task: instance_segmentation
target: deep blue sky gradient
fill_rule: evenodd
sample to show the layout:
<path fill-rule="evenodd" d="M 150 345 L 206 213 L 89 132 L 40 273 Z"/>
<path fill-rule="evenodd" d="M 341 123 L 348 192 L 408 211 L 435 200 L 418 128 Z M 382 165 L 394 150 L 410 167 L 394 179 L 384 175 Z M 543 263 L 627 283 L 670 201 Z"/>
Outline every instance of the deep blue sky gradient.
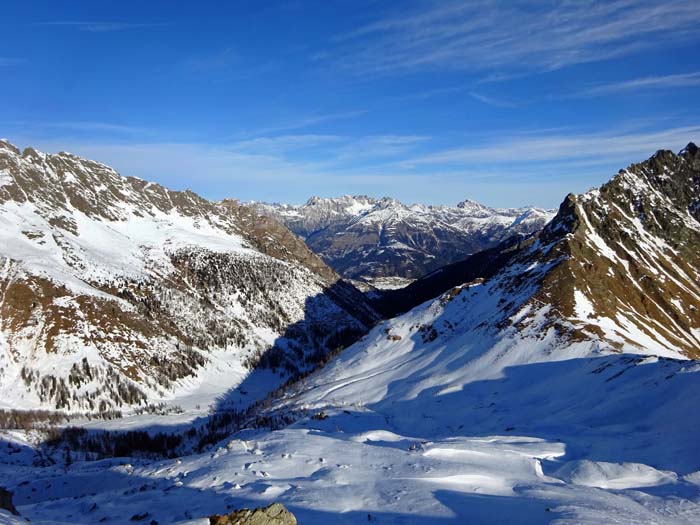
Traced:
<path fill-rule="evenodd" d="M 3 1 L 0 31 L 0 134 L 21 147 L 32 145 L 47 151 L 67 150 L 106 162 L 126 175 L 134 175 L 178 189 L 190 188 L 208 197 L 302 202 L 312 194 L 328 196 L 350 193 L 393 196 L 404 201 L 453 204 L 468 197 L 495 206 L 535 205 L 555 207 L 569 191 L 581 192 L 606 180 L 620 168 L 649 156 L 658 148 L 679 149 L 691 140 L 699 141 L 700 45 L 700 3 L 673 0 L 662 3 L 624 0 L 606 2 L 428 1 L 384 2 L 369 0 L 329 1 L 150 2 L 146 1 Z"/>

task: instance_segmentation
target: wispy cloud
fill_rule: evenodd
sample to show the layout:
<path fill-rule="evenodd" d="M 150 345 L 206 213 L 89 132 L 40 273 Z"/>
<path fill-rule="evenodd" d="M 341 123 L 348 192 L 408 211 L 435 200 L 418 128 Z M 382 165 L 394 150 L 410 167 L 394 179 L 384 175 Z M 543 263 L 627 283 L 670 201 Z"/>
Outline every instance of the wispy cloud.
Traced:
<path fill-rule="evenodd" d="M 447 95 L 463 92 L 468 88 L 465 86 L 449 86 L 447 87 L 437 88 L 393 97 L 390 99 L 396 101 L 422 100 L 426 100 Z"/>
<path fill-rule="evenodd" d="M 358 138 L 349 139 L 346 144 L 341 147 L 335 152 L 334 161 L 340 168 L 369 159 L 380 162 L 385 159 L 404 155 L 408 152 L 413 151 L 417 146 L 430 140 L 430 137 L 419 135 L 371 135 Z"/>
<path fill-rule="evenodd" d="M 236 151 L 245 152 L 256 155 L 263 154 L 283 154 L 287 152 L 294 152 L 334 144 L 345 141 L 344 137 L 333 135 L 324 135 L 304 134 L 302 135 L 284 135 L 272 137 L 260 137 L 236 142 L 231 145 L 230 149 Z"/>
<path fill-rule="evenodd" d="M 313 154 L 319 164 L 341 170 L 354 166 L 359 162 L 370 160 L 378 161 L 390 157 L 395 157 L 403 154 L 429 139 L 429 137 L 416 135 L 378 135 L 356 136 L 300 134 L 298 135 L 284 135 L 269 137 L 261 137 L 235 142 L 229 146 L 229 150 L 252 155 L 272 155 L 289 160 L 299 154 L 308 155 L 310 150 L 314 150 Z"/>
<path fill-rule="evenodd" d="M 478 92 L 468 92 L 471 97 L 478 101 L 491 106 L 502 108 L 513 108 L 517 106 L 514 103 L 507 101 L 502 100 L 489 96 L 477 93 Z"/>
<path fill-rule="evenodd" d="M 29 129 L 38 131 L 51 129 L 58 130 L 82 132 L 98 132 L 102 133 L 131 135 L 152 133 L 155 131 L 148 128 L 105 122 L 83 121 L 55 121 L 51 122 L 35 121 L 12 121 L 5 124 L 11 127 Z"/>
<path fill-rule="evenodd" d="M 575 93 L 573 97 L 590 97 L 633 92 L 655 89 L 663 89 L 680 88 L 700 86 L 700 72 L 692 72 L 694 73 L 679 74 L 660 76 L 651 76 L 624 81 L 599 84 Z"/>
<path fill-rule="evenodd" d="M 421 3 L 412 9 L 404 6 L 376 21 L 338 38 L 336 42 L 336 52 L 330 56 L 354 72 L 370 74 L 413 71 L 429 68 L 447 68 L 478 71 L 531 71 L 554 70 L 571 65 L 620 57 L 645 49 L 679 41 L 695 41 L 700 39 L 697 26 L 700 21 L 700 4 L 683 0 L 669 0 L 662 3 L 650 0 L 615 0 L 608 2 L 581 2 L 538 0 L 531 2 L 495 2 L 487 0 L 476 0 L 468 2 L 446 0 L 432 4 Z"/>
<path fill-rule="evenodd" d="M 233 138 L 245 136 L 252 137 L 270 135 L 282 132 L 291 131 L 307 128 L 317 125 L 332 121 L 350 119 L 366 114 L 369 111 L 364 110 L 355 110 L 338 112 L 322 113 L 312 113 L 276 126 L 272 126 L 258 129 L 240 132 Z"/>
<path fill-rule="evenodd" d="M 421 166 L 459 166 L 476 162 L 486 164 L 490 163 L 495 165 L 552 162 L 592 160 L 610 162 L 630 157 L 643 157 L 660 148 L 679 149 L 687 143 L 700 137 L 700 126 L 685 126 L 656 131 L 631 132 L 579 133 L 531 133 L 507 137 L 494 142 L 449 149 L 414 158 L 401 161 L 399 165 L 406 168 L 415 168 Z"/>
<path fill-rule="evenodd" d="M 88 21 L 51 21 L 47 22 L 39 22 L 30 25 L 36 27 L 65 27 L 74 29 L 85 32 L 98 33 L 122 31 L 151 28 L 164 27 L 170 24 L 162 23 L 126 23 L 122 22 L 96 21 L 92 22 Z"/>

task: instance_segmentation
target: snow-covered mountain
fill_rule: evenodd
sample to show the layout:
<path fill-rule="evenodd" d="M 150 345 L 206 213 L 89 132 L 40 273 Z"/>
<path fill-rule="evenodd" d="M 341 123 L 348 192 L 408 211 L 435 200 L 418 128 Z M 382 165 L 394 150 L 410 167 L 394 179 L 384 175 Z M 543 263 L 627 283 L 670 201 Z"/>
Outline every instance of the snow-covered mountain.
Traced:
<path fill-rule="evenodd" d="M 388 523 L 398 523 L 419 511 L 428 522 L 603 523 L 693 523 L 700 519 L 700 451 L 697 446 L 700 418 L 695 408 L 700 397 L 700 226 L 700 151 L 691 143 L 677 155 L 665 150 L 620 172 L 600 189 L 566 198 L 551 223 L 525 241 L 506 244 L 470 262 L 443 270 L 450 276 L 440 281 L 440 272 L 414 284 L 448 287 L 448 279 L 460 282 L 445 293 L 379 325 L 328 365 L 285 392 L 271 411 L 299 416 L 299 422 L 286 430 L 285 443 L 294 443 L 306 432 L 313 434 L 318 450 L 339 450 L 350 471 L 313 477 L 319 491 L 333 492 L 332 483 L 347 484 L 345 495 L 361 493 L 365 506 L 382 510 Z M 407 301 L 416 290 L 409 287 L 398 292 Z M 261 468 L 274 470 L 277 466 L 272 458 Z M 382 488 L 364 493 L 366 484 Z M 371 474 L 382 465 L 383 475 Z M 271 440 L 260 447 L 275 447 Z"/>
<path fill-rule="evenodd" d="M 15 507 L 34 523 L 129 523 L 135 520 L 195 524 L 229 508 L 256 507 L 280 500 L 304 525 L 372 523 L 398 524 L 529 523 L 579 524 L 620 523 L 694 524 L 700 522 L 700 452 L 696 443 L 699 431 L 700 363 L 687 357 L 698 357 L 700 154 L 691 144 L 679 156 L 665 150 L 621 172 L 597 191 L 567 197 L 553 221 L 539 234 L 509 242 L 416 282 L 402 293 L 431 289 L 441 295 L 378 325 L 324 367 L 283 390 L 254 417 L 295 421 L 276 431 L 242 428 L 204 453 L 157 461 L 117 459 L 36 467 L 33 452 L 19 434 L 6 435 L 7 445 L 0 448 L 0 483 L 13 490 Z M 0 511 L 0 519 L 19 524 L 21 519 Z"/>
<path fill-rule="evenodd" d="M 463 259 L 472 254 L 493 246 L 508 237 L 517 234 L 528 234 L 541 229 L 553 216 L 556 210 L 544 210 L 536 208 L 492 209 L 466 199 L 455 207 L 444 206 L 406 205 L 391 198 L 375 199 L 365 196 L 344 196 L 339 198 L 326 198 L 312 197 L 302 206 L 254 203 L 256 209 L 278 219 L 306 241 L 307 245 L 337 271 L 348 278 L 370 280 L 382 277 L 399 277 L 415 279 L 443 266 Z"/>
<path fill-rule="evenodd" d="M 118 459 L 37 467 L 22 435 L 8 435 L 0 481 L 15 493 L 15 507 L 33 522 L 129 523 L 129 516 L 165 523 L 205 523 L 207 515 L 280 501 L 306 525 L 333 523 L 437 524 L 490 523 L 529 524 L 692 524 L 700 522 L 700 452 L 698 448 L 700 373 L 698 330 L 700 302 L 700 152 L 691 144 L 678 155 L 665 150 L 621 172 L 597 191 L 567 197 L 549 226 L 526 239 L 513 240 L 420 280 L 401 292 L 404 298 L 430 287 L 437 297 L 381 323 L 326 365 L 285 389 L 251 418 L 294 422 L 274 431 L 255 428 L 253 421 L 202 454 L 156 461 Z"/>
<path fill-rule="evenodd" d="M 205 392 L 208 400 L 239 384 L 253 367 L 273 369 L 282 376 L 271 380 L 269 387 L 294 373 L 307 370 L 328 352 L 364 332 L 374 317 L 359 293 L 345 283 L 295 236 L 279 223 L 233 201 L 210 202 L 189 191 L 179 193 L 139 179 L 122 177 L 109 167 L 65 153 L 47 155 L 29 148 L 22 152 L 4 140 L 0 144 L 0 406 L 25 409 L 42 407 L 91 412 L 183 399 Z"/>
<path fill-rule="evenodd" d="M 555 336 L 553 349 L 565 347 L 578 341 L 623 351 L 650 353 L 672 357 L 700 357 L 700 167 L 700 157 L 696 145 L 690 144 L 679 154 L 661 150 L 648 160 L 621 171 L 602 187 L 582 195 L 568 195 L 554 219 L 540 232 L 522 240 L 512 239 L 497 247 L 435 272 L 403 289 L 391 292 L 386 298 L 388 311 L 404 311 L 440 293 L 467 282 L 482 283 L 472 291 L 479 309 L 495 298 L 495 305 L 479 322 L 494 327 L 511 327 L 519 335 L 531 329 L 542 336 Z"/>

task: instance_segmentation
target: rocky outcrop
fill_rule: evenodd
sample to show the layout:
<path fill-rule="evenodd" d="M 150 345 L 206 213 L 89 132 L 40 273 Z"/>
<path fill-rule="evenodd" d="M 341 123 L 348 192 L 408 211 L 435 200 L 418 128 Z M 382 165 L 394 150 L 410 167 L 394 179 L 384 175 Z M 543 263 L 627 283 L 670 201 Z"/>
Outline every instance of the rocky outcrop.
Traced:
<path fill-rule="evenodd" d="M 0 508 L 8 511 L 14 515 L 19 515 L 19 514 L 13 503 L 13 493 L 3 487 L 0 487 Z"/>
<path fill-rule="evenodd" d="M 700 214 L 697 210 L 700 202 L 700 163 L 697 148 L 691 143 L 678 154 L 665 150 L 659 151 L 647 160 L 624 169 L 598 190 L 566 199 L 558 216 L 544 231 L 543 240 L 560 239 L 547 258 L 560 258 L 562 262 L 543 280 L 540 298 L 574 323 L 577 337 L 600 337 L 619 350 L 646 340 L 645 345 L 663 351 L 677 351 L 689 357 L 700 358 Z"/>
<path fill-rule="evenodd" d="M 209 521 L 210 525 L 296 525 L 297 521 L 293 514 L 286 509 L 281 503 L 273 503 L 267 507 L 263 508 L 237 510 L 229 514 L 210 516 Z"/>

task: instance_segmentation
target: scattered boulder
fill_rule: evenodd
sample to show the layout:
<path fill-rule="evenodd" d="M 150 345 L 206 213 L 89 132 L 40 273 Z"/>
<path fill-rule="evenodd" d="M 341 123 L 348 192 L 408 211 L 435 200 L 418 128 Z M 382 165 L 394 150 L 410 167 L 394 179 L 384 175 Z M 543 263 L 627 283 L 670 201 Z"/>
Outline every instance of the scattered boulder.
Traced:
<path fill-rule="evenodd" d="M 323 411 L 319 411 L 321 412 L 315 413 L 316 414 L 312 415 L 312 419 L 317 420 L 324 420 L 328 418 L 329 416 Z"/>
<path fill-rule="evenodd" d="M 13 496 L 12 492 L 0 486 L 0 508 L 8 511 L 14 515 L 19 515 L 19 514 L 14 505 L 12 500 Z"/>
<path fill-rule="evenodd" d="M 297 521 L 293 514 L 286 509 L 281 503 L 274 503 L 265 508 L 245 509 L 236 510 L 229 514 L 221 515 L 213 515 L 209 517 L 209 521 L 210 525 L 297 525 Z"/>

